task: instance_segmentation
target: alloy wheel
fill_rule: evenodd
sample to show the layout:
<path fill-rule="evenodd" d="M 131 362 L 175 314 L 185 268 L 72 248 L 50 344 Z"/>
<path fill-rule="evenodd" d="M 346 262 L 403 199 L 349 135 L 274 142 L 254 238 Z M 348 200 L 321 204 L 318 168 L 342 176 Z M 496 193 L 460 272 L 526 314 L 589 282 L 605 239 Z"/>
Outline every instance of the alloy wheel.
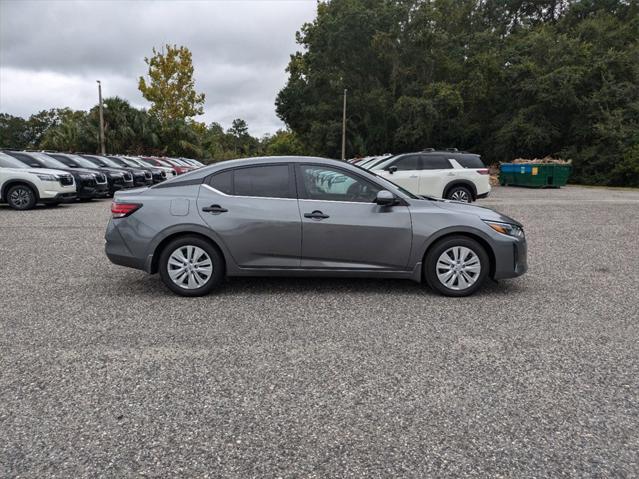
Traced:
<path fill-rule="evenodd" d="M 468 203 L 470 202 L 470 197 L 467 191 L 463 189 L 456 189 L 452 194 L 450 198 L 455 201 L 463 202 Z"/>
<path fill-rule="evenodd" d="M 31 199 L 31 192 L 25 188 L 20 187 L 13 190 L 10 196 L 10 202 L 17 208 L 21 209 L 26 207 L 30 203 Z"/>
<path fill-rule="evenodd" d="M 168 260 L 167 269 L 171 281 L 181 288 L 190 290 L 200 288 L 207 284 L 213 274 L 213 264 L 211 258 L 204 249 L 193 245 L 183 245 L 173 251 Z"/>
<path fill-rule="evenodd" d="M 477 254 L 469 248 L 461 246 L 455 246 L 448 249 L 441 254 L 437 262 L 436 269 L 437 276 L 439 280 L 445 287 L 458 291 L 462 291 L 469 288 L 476 282 L 480 275 L 481 271 L 481 262 Z"/>

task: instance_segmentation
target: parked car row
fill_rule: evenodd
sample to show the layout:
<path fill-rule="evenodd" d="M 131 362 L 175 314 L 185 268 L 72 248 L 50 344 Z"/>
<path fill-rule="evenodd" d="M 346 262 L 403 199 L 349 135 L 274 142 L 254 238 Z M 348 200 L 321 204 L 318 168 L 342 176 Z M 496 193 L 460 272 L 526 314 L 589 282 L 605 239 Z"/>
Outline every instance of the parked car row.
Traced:
<path fill-rule="evenodd" d="M 362 158 L 352 162 L 354 165 L 386 178 L 416 195 L 443 198 L 469 203 L 478 199 L 487 197 L 491 190 L 489 172 L 479 155 L 461 151 L 453 148 L 444 150 L 428 149 L 418 152 Z"/>
<path fill-rule="evenodd" d="M 168 178 L 205 166 L 196 160 L 115 155 L 104 156 L 91 154 L 76 154 L 46 151 L 30 151 L 0 150 L 0 202 L 6 203 L 12 208 L 20 210 L 32 209 L 37 203 L 55 205 L 76 200 L 87 201 L 97 198 L 112 197 L 116 191 L 138 187 L 150 186 L 164 181 Z"/>

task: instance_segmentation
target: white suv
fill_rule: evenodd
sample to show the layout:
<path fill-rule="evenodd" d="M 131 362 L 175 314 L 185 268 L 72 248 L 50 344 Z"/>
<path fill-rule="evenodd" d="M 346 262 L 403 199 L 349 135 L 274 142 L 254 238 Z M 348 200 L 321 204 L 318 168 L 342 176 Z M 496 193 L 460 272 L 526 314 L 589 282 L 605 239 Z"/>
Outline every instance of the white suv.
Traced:
<path fill-rule="evenodd" d="M 371 171 L 390 180 L 415 194 L 455 200 L 465 202 L 470 202 L 480 198 L 485 198 L 490 192 L 489 172 L 481 160 L 479 155 L 453 150 L 427 150 L 420 152 L 396 155 L 369 167 Z"/>
<path fill-rule="evenodd" d="M 65 171 L 41 168 L 32 168 L 4 153 L 0 152 L 0 202 L 8 203 L 11 208 L 25 210 L 33 208 L 37 202 L 56 205 L 64 201 L 69 201 L 76 198 L 76 185 L 72 175 Z"/>

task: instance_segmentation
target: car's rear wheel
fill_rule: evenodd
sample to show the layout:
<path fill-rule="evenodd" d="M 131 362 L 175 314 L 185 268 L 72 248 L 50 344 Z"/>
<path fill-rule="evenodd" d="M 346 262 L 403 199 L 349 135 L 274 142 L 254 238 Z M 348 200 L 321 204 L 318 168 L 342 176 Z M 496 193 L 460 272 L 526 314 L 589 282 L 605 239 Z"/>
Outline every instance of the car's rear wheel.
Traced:
<path fill-rule="evenodd" d="M 35 207 L 37 200 L 35 191 L 30 187 L 26 185 L 15 185 L 8 190 L 7 195 L 7 202 L 11 208 L 18 210 L 27 210 Z"/>
<path fill-rule="evenodd" d="M 483 246 L 473 239 L 463 236 L 453 236 L 436 243 L 428 252 L 425 263 L 425 277 L 430 287 L 444 295 L 461 297 L 471 295 L 482 285 L 490 269 L 489 257 Z"/>
<path fill-rule="evenodd" d="M 179 295 L 188 296 L 201 296 L 207 294 L 215 288 L 220 286 L 224 278 L 225 271 L 223 258 L 219 252 L 209 241 L 197 236 L 183 236 L 172 241 L 163 249 L 159 261 L 159 270 L 162 280 L 168 288 Z"/>
<path fill-rule="evenodd" d="M 463 186 L 453 186 L 449 191 L 446 197 L 449 199 L 456 201 L 468 203 L 472 202 L 472 193 L 467 187 Z"/>

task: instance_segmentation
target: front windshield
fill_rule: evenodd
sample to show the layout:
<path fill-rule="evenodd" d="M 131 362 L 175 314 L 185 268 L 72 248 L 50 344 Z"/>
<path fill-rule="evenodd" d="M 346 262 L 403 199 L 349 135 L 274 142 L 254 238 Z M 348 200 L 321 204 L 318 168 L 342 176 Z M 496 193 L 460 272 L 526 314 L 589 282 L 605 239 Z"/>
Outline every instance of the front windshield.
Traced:
<path fill-rule="evenodd" d="M 69 154 L 68 157 L 70 158 L 76 163 L 82 167 L 87 168 L 95 168 L 96 164 L 78 155 Z"/>
<path fill-rule="evenodd" d="M 16 159 L 4 153 L 0 153 L 0 167 L 11 168 L 28 168 L 28 166 Z"/>
<path fill-rule="evenodd" d="M 125 164 L 131 167 L 139 168 L 139 165 L 134 162 L 133 160 L 126 158 L 120 158 Z"/>
<path fill-rule="evenodd" d="M 29 154 L 44 164 L 47 168 L 60 169 L 68 169 L 69 167 L 63 163 L 47 155 L 38 152 L 34 152 Z"/>
<path fill-rule="evenodd" d="M 105 163 L 106 163 L 107 166 L 118 168 L 120 168 L 123 166 L 118 163 L 114 161 L 110 158 L 104 157 L 100 157 L 100 160 Z"/>
<path fill-rule="evenodd" d="M 130 166 L 119 157 L 110 157 L 107 159 L 118 167 L 125 167 Z"/>

